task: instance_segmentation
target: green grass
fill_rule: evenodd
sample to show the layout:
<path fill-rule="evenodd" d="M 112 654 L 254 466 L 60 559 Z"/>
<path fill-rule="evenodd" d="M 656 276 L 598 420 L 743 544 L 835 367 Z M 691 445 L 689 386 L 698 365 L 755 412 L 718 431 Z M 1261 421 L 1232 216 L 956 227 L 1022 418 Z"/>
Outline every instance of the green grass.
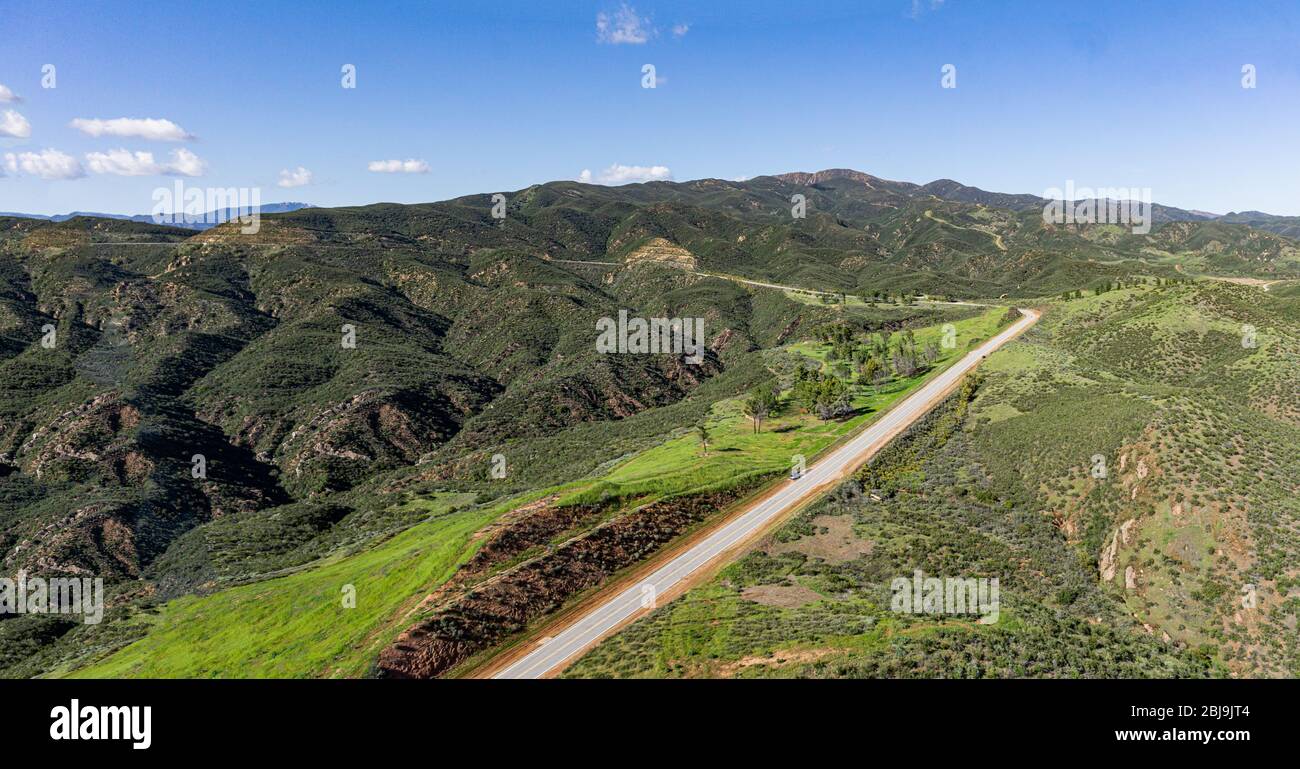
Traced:
<path fill-rule="evenodd" d="M 433 586 L 444 582 L 475 549 L 470 536 L 502 509 L 456 509 L 473 495 L 450 494 L 419 502 L 428 507 L 432 517 L 371 550 L 323 563 L 285 577 L 233 588 L 206 596 L 189 596 L 165 604 L 147 636 L 104 660 L 71 673 L 77 678 L 144 677 L 292 677 L 357 676 L 365 674 L 380 649 L 393 640 L 402 627 L 401 617 Z M 343 608 L 343 589 L 346 584 L 356 587 L 356 608 Z"/>

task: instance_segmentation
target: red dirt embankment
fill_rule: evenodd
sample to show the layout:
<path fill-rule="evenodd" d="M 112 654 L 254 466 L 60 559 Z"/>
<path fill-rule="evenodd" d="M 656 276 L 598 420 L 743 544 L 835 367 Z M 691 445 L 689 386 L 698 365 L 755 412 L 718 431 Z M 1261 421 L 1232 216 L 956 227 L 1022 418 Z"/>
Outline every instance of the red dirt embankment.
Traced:
<path fill-rule="evenodd" d="M 381 678 L 431 678 L 440 676 L 474 655 L 526 629 L 530 623 L 561 608 L 570 597 L 602 584 L 618 571 L 642 561 L 694 525 L 729 506 L 753 489 L 746 487 L 672 498 L 648 505 L 620 517 L 562 545 L 553 552 L 527 562 L 456 599 L 403 634 L 379 655 L 378 667 Z M 536 538 L 508 530 L 501 535 L 508 540 L 496 546 L 497 555 L 519 551 L 521 538 L 531 544 Z M 560 518 L 577 520 L 592 511 L 588 508 Z M 548 532 L 552 527 L 544 524 L 541 529 Z"/>

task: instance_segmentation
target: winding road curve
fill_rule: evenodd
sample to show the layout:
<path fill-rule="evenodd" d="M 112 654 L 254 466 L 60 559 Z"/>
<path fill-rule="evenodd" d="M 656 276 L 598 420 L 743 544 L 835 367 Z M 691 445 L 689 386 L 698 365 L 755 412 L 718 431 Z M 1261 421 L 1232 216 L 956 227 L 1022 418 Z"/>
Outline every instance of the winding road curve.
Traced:
<path fill-rule="evenodd" d="M 699 541 L 674 548 L 678 553 L 642 580 L 592 604 L 589 609 L 571 618 L 564 627 L 523 653 L 506 656 L 483 672 L 494 678 L 541 678 L 557 673 L 606 636 L 652 608 L 656 601 L 685 589 L 692 577 L 721 561 L 764 532 L 768 526 L 788 512 L 824 492 L 865 463 L 888 442 L 942 400 L 983 358 L 1026 330 L 1038 320 L 1040 312 L 1022 308 L 1023 317 L 946 369 L 839 447 L 809 467 L 801 479 L 788 481 L 734 514 L 730 520 L 698 535 Z"/>

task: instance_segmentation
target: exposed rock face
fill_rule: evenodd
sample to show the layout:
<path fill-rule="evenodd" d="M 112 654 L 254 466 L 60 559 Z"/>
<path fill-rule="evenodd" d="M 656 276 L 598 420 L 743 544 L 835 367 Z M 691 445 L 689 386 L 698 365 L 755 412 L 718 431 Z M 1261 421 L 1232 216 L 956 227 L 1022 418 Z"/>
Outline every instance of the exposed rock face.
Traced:
<path fill-rule="evenodd" d="M 62 412 L 27 436 L 16 452 L 16 457 L 23 471 L 39 478 L 56 472 L 74 476 L 86 468 L 77 466 L 85 464 L 98 464 L 122 454 L 123 443 L 113 440 L 138 425 L 141 416 L 137 408 L 124 402 L 120 392 L 106 392 L 95 396 L 72 409 Z"/>
<path fill-rule="evenodd" d="M 183 413 L 149 414 L 117 392 L 102 393 L 53 419 L 47 428 L 33 432 L 17 451 L 16 464 L 26 475 L 55 489 L 69 489 L 61 517 L 20 519 L 0 532 L 0 561 L 8 571 L 23 569 L 33 573 L 91 573 L 104 578 L 138 578 L 147 564 L 162 552 L 176 535 L 212 517 L 283 503 L 284 496 L 251 457 L 185 420 Z M 187 426 L 197 438 L 180 438 Z M 200 455 L 202 468 L 191 460 Z"/>
<path fill-rule="evenodd" d="M 1121 524 L 1119 532 L 1122 544 L 1126 545 L 1130 544 L 1130 539 L 1134 528 L 1136 524 L 1136 519 L 1131 518 Z"/>
<path fill-rule="evenodd" d="M 794 172 L 782 174 L 775 177 L 782 181 L 803 186 L 809 186 L 823 184 L 835 179 L 846 179 L 861 183 L 869 187 L 873 187 L 882 180 L 869 174 L 851 169 L 827 169 L 815 172 Z"/>
<path fill-rule="evenodd" d="M 694 256 L 687 250 L 663 238 L 654 238 L 628 255 L 626 260 L 628 264 L 640 262 L 652 262 L 683 269 L 693 270 L 697 268 L 697 262 Z"/>
<path fill-rule="evenodd" d="M 432 398 L 416 393 L 391 393 L 371 388 L 321 410 L 309 419 L 298 422 L 292 431 L 277 447 L 277 462 L 286 473 L 285 483 L 292 488 L 310 490 L 347 488 L 357 481 L 382 469 L 416 463 L 424 453 L 448 440 L 460 427 L 462 416 L 456 407 L 442 398 Z"/>
<path fill-rule="evenodd" d="M 1102 582 L 1109 582 L 1114 579 L 1116 572 L 1116 565 L 1115 561 L 1119 543 L 1120 532 L 1117 529 L 1112 535 L 1109 546 L 1103 550 L 1099 565 Z"/>

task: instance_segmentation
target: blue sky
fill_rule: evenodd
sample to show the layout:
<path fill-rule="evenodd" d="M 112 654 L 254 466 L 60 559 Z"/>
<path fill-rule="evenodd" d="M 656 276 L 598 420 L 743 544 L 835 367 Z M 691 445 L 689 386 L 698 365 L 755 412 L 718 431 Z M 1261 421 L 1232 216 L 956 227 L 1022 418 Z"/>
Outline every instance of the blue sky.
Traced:
<path fill-rule="evenodd" d="M 595 180 L 729 178 L 842 166 L 918 183 L 946 177 L 994 191 L 1040 193 L 1073 180 L 1077 186 L 1150 188 L 1157 202 L 1218 212 L 1252 209 L 1299 215 L 1300 3 L 1096 2 L 1077 4 L 1008 1 L 650 2 L 248 2 L 167 4 L 6 0 L 0 7 L 0 83 L 17 98 L 0 105 L 1 210 L 50 214 L 78 210 L 148 214 L 154 189 L 174 185 L 260 187 L 263 201 L 301 200 L 319 205 L 433 201 L 470 193 L 515 190 L 536 182 L 578 178 L 585 168 Z M 280 188 L 280 171 L 310 170 L 310 184 Z M 372 161 L 406 161 L 411 174 L 370 171 Z M 642 88 L 642 65 L 653 63 L 660 81 L 655 89 Z M 144 128 L 142 119 L 165 120 L 189 138 L 167 141 L 168 123 Z M 341 88 L 343 64 L 356 65 L 356 89 Z M 957 88 L 941 88 L 943 65 L 955 65 Z M 55 65 L 56 88 L 42 88 L 42 66 Z M 1256 67 L 1256 88 L 1241 87 L 1245 64 Z"/>

